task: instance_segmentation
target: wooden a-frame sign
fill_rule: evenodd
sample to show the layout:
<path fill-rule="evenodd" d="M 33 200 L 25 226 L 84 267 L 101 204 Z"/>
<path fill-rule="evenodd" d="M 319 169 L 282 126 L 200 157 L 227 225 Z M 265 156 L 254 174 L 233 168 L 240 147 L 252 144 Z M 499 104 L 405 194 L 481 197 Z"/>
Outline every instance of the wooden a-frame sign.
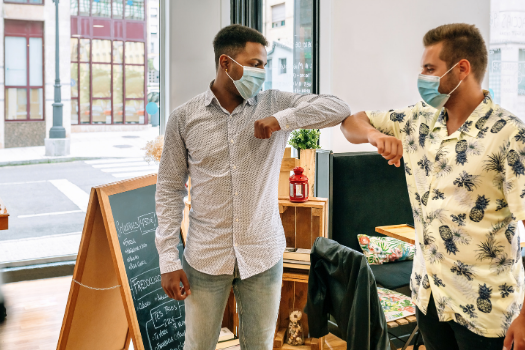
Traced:
<path fill-rule="evenodd" d="M 73 275 L 73 279 L 87 286 L 99 288 L 104 288 L 121 285 L 117 288 L 108 290 L 94 290 L 80 285 L 72 281 L 59 340 L 57 350 L 119 350 L 128 349 L 131 339 L 136 350 L 145 350 L 139 326 L 121 249 L 114 218 L 110 204 L 109 196 L 135 190 L 148 186 L 155 185 L 157 181 L 157 174 L 142 177 L 109 184 L 93 188 L 91 192 L 77 260 Z"/>

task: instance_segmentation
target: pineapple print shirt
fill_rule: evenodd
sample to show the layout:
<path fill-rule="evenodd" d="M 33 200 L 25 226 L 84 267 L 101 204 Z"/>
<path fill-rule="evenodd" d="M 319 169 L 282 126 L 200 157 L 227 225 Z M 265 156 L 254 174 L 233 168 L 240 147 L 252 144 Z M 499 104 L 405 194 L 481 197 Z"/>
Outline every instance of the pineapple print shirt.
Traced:
<path fill-rule="evenodd" d="M 485 98 L 458 130 L 449 136 L 446 126 L 447 114 L 445 109 L 439 111 L 421 102 L 405 109 L 385 112 L 366 112 L 372 125 L 380 131 L 402 140 L 404 151 L 405 172 L 416 227 L 416 251 L 411 279 L 412 300 L 425 315 L 430 298 L 434 296 L 440 321 L 455 321 L 475 333 L 488 337 L 502 337 L 520 310 L 524 299 L 524 275 L 520 249 L 520 239 L 517 233 L 517 220 L 525 220 L 525 125 L 516 117 L 493 102 L 486 91 Z"/>

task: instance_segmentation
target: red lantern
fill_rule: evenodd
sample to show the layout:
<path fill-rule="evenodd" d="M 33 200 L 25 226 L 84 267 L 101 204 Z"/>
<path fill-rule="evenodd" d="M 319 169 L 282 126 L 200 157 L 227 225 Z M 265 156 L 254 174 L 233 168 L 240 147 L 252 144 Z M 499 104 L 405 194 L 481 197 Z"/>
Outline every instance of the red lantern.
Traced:
<path fill-rule="evenodd" d="M 290 201 L 295 202 L 305 202 L 308 200 L 309 192 L 308 178 L 303 174 L 304 170 L 302 167 L 297 167 L 293 169 L 294 173 L 289 179 L 290 183 Z"/>

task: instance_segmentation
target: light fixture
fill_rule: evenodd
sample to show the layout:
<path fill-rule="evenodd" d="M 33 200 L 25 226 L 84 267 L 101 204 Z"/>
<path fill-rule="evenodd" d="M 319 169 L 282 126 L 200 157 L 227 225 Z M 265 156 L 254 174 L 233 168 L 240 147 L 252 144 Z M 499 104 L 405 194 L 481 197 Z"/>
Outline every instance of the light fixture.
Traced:
<path fill-rule="evenodd" d="M 100 28 L 104 27 L 104 25 L 93 25 L 93 27 Z"/>
<path fill-rule="evenodd" d="M 72 35 L 72 37 L 81 37 L 81 35 L 79 34 L 76 34 Z"/>

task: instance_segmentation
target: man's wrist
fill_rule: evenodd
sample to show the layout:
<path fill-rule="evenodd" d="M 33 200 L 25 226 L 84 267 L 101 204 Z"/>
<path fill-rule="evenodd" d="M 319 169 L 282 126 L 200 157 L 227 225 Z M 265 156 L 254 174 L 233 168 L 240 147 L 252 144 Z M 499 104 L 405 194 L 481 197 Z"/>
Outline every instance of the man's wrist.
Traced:
<path fill-rule="evenodd" d="M 375 136 L 373 135 L 381 134 L 381 132 L 376 129 L 372 127 L 367 132 L 366 136 L 369 142 L 371 142 L 371 139 Z"/>

